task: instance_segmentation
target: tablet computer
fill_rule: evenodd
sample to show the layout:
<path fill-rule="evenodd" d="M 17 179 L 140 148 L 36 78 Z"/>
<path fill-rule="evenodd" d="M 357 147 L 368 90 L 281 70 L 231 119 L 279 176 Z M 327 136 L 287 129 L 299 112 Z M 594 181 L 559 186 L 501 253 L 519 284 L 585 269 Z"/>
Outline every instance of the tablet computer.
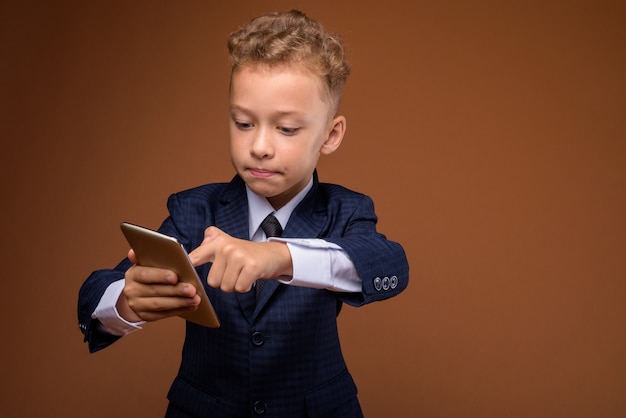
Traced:
<path fill-rule="evenodd" d="M 140 226 L 125 222 L 121 224 L 121 229 L 131 247 L 134 251 L 139 265 L 167 269 L 177 274 L 179 281 L 191 284 L 196 288 L 197 294 L 202 298 L 197 310 L 179 315 L 190 322 L 208 327 L 215 328 L 220 327 L 220 322 L 206 293 L 204 287 L 183 246 L 174 238 Z"/>

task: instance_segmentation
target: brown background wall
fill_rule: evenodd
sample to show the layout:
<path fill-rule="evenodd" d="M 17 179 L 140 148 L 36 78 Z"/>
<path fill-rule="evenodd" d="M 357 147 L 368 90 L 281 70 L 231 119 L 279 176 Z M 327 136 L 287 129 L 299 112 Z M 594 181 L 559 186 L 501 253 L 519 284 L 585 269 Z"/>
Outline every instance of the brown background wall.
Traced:
<path fill-rule="evenodd" d="M 0 416 L 161 417 L 166 404 L 165 394 L 178 365 L 184 323 L 174 319 L 154 324 L 93 356 L 82 343 L 75 316 L 77 291 L 91 270 L 114 265 L 128 250 L 117 226 L 124 219 L 156 228 L 165 215 L 165 200 L 170 193 L 206 182 L 229 180 L 233 172 L 228 161 L 226 118 L 228 66 L 224 46 L 227 33 L 262 12 L 298 7 L 346 37 L 354 70 L 343 106 L 350 126 L 341 150 L 320 163 L 320 178 L 366 192 L 376 200 L 382 232 L 405 245 L 412 268 L 410 288 L 397 299 L 357 309 L 345 308 L 339 321 L 347 360 L 360 388 L 360 397 L 367 417 L 622 417 L 626 415 L 626 267 L 626 127 L 626 10 L 621 1 L 504 2 L 468 1 L 243 2 L 165 2 L 3 1 L 1 6 L 2 184 L 2 304 L 1 321 L 3 375 L 0 393 Z"/>

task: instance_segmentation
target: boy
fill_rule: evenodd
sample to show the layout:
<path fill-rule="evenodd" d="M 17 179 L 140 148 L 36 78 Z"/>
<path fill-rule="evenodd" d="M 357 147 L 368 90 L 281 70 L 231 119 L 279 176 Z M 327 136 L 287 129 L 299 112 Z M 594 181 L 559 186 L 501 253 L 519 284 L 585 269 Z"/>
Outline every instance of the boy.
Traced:
<path fill-rule="evenodd" d="M 230 90 L 230 155 L 237 174 L 230 183 L 207 185 L 172 195 L 168 201 L 169 216 L 158 230 L 179 240 L 187 249 L 200 277 L 207 277 L 207 291 L 222 324 L 214 330 L 188 322 L 180 369 L 169 392 L 168 417 L 239 417 L 261 415 L 276 417 L 362 417 L 355 386 L 341 354 L 336 319 L 343 302 L 357 306 L 397 295 L 408 285 L 408 264 L 402 247 L 376 232 L 373 204 L 370 198 L 336 185 L 319 183 L 315 169 L 318 158 L 336 151 L 346 130 L 346 119 L 338 113 L 342 89 L 349 72 L 340 38 L 326 32 L 319 24 L 298 11 L 265 15 L 230 35 L 228 44 L 232 67 Z M 173 271 L 137 266 L 133 250 L 114 270 L 94 271 L 82 287 L 79 296 L 79 324 L 92 353 L 109 345 L 121 336 L 140 328 L 143 323 L 177 315 L 196 308 L 200 300 L 193 285 L 178 283 Z M 265 227 L 272 214 L 279 224 L 272 232 Z"/>

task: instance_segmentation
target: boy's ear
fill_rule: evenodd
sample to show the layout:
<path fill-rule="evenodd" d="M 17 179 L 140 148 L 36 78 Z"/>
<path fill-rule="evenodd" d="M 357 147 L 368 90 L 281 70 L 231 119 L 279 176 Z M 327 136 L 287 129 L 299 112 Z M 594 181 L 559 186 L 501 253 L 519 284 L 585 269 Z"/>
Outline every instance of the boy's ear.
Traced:
<path fill-rule="evenodd" d="M 321 154 L 326 155 L 330 154 L 336 150 L 341 143 L 345 133 L 346 129 L 346 118 L 340 115 L 335 117 L 331 123 L 331 127 L 326 139 L 322 145 L 320 152 Z"/>

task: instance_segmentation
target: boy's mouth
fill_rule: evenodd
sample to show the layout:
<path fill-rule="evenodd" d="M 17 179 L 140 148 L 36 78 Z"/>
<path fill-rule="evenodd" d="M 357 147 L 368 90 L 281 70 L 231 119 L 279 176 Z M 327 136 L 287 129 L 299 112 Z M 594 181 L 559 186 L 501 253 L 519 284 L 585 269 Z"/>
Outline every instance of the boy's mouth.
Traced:
<path fill-rule="evenodd" d="M 248 168 L 249 173 L 254 177 L 259 178 L 267 178 L 272 176 L 276 174 L 276 172 L 274 171 L 263 169 L 254 168 L 250 168 L 249 170 Z"/>

